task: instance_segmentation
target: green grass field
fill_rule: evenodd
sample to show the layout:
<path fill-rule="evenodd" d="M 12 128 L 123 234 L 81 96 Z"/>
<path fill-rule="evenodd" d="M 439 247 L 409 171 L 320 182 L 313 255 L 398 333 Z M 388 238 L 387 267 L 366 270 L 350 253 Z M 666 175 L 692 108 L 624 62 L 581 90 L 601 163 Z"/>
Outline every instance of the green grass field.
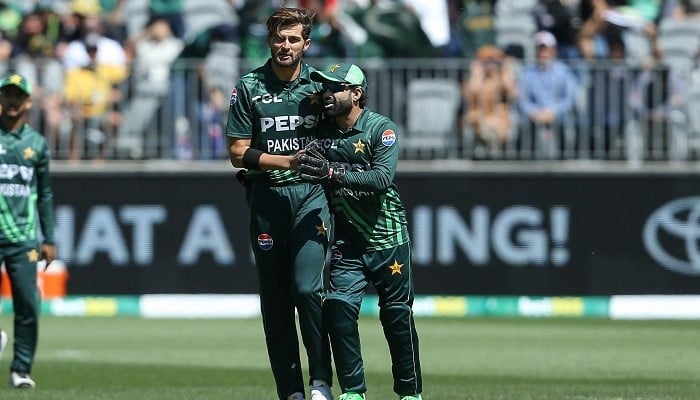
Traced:
<path fill-rule="evenodd" d="M 567 399 L 586 400 L 609 399 L 700 399 L 700 321 L 619 321 L 579 319 L 443 319 L 422 318 L 417 320 L 420 337 L 425 400 L 478 399 Z M 8 389 L 7 380 L 11 346 L 0 362 L 4 382 L 0 386 L 0 399 L 68 399 L 72 400 L 133 399 L 276 399 L 264 345 L 260 320 L 153 320 L 133 318 L 70 318 L 42 317 L 41 336 L 33 374 L 38 386 L 33 392 Z M 369 400 L 393 399 L 388 353 L 378 322 L 370 317 L 361 320 Z M 7 316 L 0 319 L 0 324 L 7 329 L 12 321 Z"/>

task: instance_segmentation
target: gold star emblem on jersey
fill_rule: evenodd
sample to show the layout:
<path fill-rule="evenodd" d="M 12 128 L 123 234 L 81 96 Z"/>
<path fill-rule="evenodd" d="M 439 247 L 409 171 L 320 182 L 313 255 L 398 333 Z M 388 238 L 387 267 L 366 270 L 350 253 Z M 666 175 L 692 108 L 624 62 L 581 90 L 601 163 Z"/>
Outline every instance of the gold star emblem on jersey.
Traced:
<path fill-rule="evenodd" d="M 401 274 L 401 268 L 405 265 L 403 264 L 399 264 L 397 260 L 395 260 L 393 265 L 390 265 L 389 267 L 391 271 L 391 274 L 392 276 L 396 274 Z"/>
<path fill-rule="evenodd" d="M 39 252 L 35 249 L 33 249 L 27 252 L 27 254 L 28 260 L 31 262 L 38 262 L 39 260 Z"/>
<path fill-rule="evenodd" d="M 352 143 L 352 144 L 355 148 L 355 153 L 361 152 L 359 153 L 364 153 L 365 145 L 359 138 L 358 141 L 356 143 Z"/>
<path fill-rule="evenodd" d="M 35 157 L 35 151 L 30 147 L 28 147 L 23 150 L 23 155 L 25 159 L 29 160 Z"/>
<path fill-rule="evenodd" d="M 328 230 L 326 226 L 324 221 L 322 221 L 321 225 L 317 226 L 316 225 L 317 232 L 317 236 L 326 236 L 327 230 Z"/>

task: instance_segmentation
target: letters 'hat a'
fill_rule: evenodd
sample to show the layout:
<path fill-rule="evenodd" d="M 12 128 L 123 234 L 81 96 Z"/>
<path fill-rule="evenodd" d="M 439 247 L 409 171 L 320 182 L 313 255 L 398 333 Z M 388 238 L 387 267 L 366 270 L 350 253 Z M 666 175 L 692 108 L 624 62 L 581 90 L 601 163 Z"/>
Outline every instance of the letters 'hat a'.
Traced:
<path fill-rule="evenodd" d="M 346 84 L 360 87 L 365 91 L 367 87 L 367 84 L 365 76 L 362 70 L 356 65 L 348 63 L 333 63 L 322 70 L 314 71 L 310 75 L 312 80 L 319 82 L 333 82 Z"/>
<path fill-rule="evenodd" d="M 18 74 L 11 74 L 3 79 L 0 83 L 0 89 L 4 88 L 4 87 L 12 85 L 17 87 L 29 96 L 31 96 L 31 91 L 32 91 L 30 82 L 22 76 Z"/>

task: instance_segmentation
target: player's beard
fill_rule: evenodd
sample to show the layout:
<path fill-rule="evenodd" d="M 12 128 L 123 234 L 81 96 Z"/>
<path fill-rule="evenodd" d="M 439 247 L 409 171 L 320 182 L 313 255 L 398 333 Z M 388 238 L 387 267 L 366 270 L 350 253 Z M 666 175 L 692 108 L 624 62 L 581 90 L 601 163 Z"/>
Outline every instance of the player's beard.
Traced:
<path fill-rule="evenodd" d="M 279 58 L 281 54 L 271 51 L 272 60 L 276 64 L 281 67 L 291 67 L 295 66 L 300 63 L 301 59 L 303 53 L 300 52 L 296 54 L 293 52 L 290 54 L 283 54 L 286 55 L 291 55 L 290 59 L 283 61 Z"/>
<path fill-rule="evenodd" d="M 335 117 L 349 114 L 353 107 L 352 98 L 348 97 L 347 99 L 343 99 L 337 100 L 329 107 L 324 109 L 325 115 L 331 117 Z"/>
<path fill-rule="evenodd" d="M 14 104 L 11 105 L 6 103 L 2 107 L 2 112 L 0 113 L 0 117 L 6 124 L 11 125 L 13 124 L 24 116 L 28 108 L 27 109 L 26 103 Z"/>

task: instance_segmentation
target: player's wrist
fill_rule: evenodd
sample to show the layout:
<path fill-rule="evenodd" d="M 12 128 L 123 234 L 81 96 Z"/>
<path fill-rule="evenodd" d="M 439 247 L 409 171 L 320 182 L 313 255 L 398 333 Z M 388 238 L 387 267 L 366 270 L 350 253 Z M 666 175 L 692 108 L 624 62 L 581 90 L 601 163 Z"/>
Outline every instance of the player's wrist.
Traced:
<path fill-rule="evenodd" d="M 242 163 L 244 168 L 251 170 L 261 170 L 260 163 L 260 159 L 264 153 L 260 150 L 250 147 L 246 149 L 242 157 Z"/>
<path fill-rule="evenodd" d="M 329 169 L 328 180 L 333 183 L 343 185 L 345 182 L 346 171 L 344 166 L 339 163 L 333 162 L 329 164 Z"/>

